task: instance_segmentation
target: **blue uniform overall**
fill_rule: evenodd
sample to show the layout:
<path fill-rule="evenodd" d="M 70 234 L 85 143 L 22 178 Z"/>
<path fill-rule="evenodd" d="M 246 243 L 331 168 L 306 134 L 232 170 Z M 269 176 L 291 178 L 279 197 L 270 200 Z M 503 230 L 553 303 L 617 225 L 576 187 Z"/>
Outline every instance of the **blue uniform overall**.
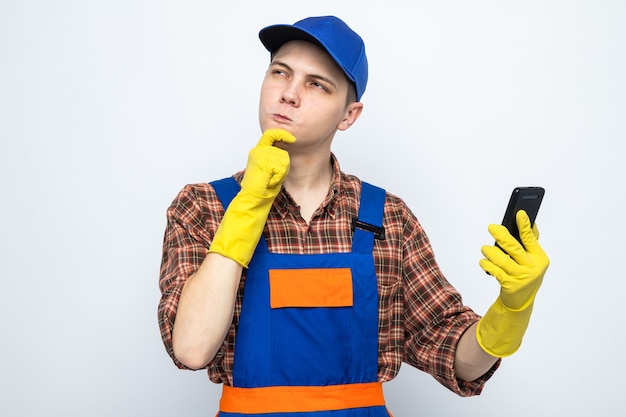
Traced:
<path fill-rule="evenodd" d="M 240 320 L 236 336 L 232 387 L 224 385 L 218 417 L 390 417 L 385 407 L 381 384 L 377 380 L 378 348 L 378 299 L 376 274 L 373 256 L 374 233 L 357 227 L 354 231 L 352 251 L 348 253 L 302 255 L 269 253 L 265 239 L 261 238 L 247 270 Z M 361 223 L 382 227 L 385 190 L 363 183 L 358 219 Z M 225 208 L 239 190 L 239 185 L 232 177 L 211 183 Z"/>

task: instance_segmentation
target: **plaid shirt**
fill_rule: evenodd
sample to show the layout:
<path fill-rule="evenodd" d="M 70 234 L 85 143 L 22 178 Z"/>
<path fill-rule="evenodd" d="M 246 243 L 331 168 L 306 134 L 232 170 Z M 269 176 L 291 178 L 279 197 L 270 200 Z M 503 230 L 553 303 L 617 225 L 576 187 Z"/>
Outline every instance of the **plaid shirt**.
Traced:
<path fill-rule="evenodd" d="M 455 378 L 453 368 L 455 348 L 463 332 L 480 317 L 463 304 L 461 297 L 441 273 L 426 234 L 411 211 L 400 198 L 387 192 L 384 213 L 385 240 L 375 240 L 374 256 L 377 273 L 379 298 L 378 379 L 382 382 L 389 381 L 396 376 L 403 361 L 430 374 L 447 388 L 462 396 L 477 395 L 498 366 L 499 362 L 484 376 L 474 382 L 464 382 Z M 158 310 L 159 324 L 163 341 L 167 351 L 179 368 L 186 368 L 172 354 L 172 333 L 179 297 L 186 279 L 197 270 L 204 258 L 224 213 L 222 206 L 211 186 L 204 184 L 185 185 L 168 209 L 159 285 L 162 295 Z M 275 253 L 308 254 L 350 252 L 352 241 L 351 219 L 358 213 L 361 180 L 340 171 L 338 161 L 332 156 L 333 178 L 329 193 L 308 224 L 299 214 L 299 208 L 283 188 L 277 197 L 269 214 L 264 233 L 270 251 Z M 241 299 L 245 276 L 245 268 L 236 302 L 234 318 L 229 332 L 216 356 L 208 365 L 208 375 L 213 382 L 232 385 L 235 334 L 241 307 Z M 243 171 L 233 175 L 240 182 Z"/>

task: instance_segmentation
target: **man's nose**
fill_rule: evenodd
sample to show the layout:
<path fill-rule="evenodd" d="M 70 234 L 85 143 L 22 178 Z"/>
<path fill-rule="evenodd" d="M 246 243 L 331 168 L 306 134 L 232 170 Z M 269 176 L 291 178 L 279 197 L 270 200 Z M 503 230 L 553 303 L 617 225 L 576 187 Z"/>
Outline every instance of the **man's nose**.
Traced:
<path fill-rule="evenodd" d="M 298 84 L 294 81 L 293 81 L 286 84 L 282 92 L 281 101 L 282 102 L 297 106 L 299 105 L 300 93 Z"/>

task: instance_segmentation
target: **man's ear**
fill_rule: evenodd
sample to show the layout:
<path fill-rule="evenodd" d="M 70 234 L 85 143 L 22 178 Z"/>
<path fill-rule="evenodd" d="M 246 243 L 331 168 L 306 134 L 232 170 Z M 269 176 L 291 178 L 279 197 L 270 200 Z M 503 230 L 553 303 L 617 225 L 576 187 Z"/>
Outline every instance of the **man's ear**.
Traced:
<path fill-rule="evenodd" d="M 347 105 L 346 112 L 344 118 L 340 123 L 337 128 L 338 130 L 343 131 L 347 130 L 351 126 L 353 125 L 360 116 L 362 112 L 363 108 L 363 104 L 360 102 L 354 102 Z"/>

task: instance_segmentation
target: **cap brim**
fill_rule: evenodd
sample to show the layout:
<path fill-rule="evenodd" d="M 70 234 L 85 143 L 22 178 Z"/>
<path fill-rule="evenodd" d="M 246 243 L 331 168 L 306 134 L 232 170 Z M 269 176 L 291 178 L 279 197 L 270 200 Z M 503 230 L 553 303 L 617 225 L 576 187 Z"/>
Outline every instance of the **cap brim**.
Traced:
<path fill-rule="evenodd" d="M 263 29 L 259 32 L 259 37 L 262 43 L 269 52 L 273 53 L 276 51 L 286 43 L 293 40 L 303 40 L 315 43 L 325 48 L 319 40 L 305 31 L 290 25 L 272 25 L 274 26 L 269 26 Z"/>

